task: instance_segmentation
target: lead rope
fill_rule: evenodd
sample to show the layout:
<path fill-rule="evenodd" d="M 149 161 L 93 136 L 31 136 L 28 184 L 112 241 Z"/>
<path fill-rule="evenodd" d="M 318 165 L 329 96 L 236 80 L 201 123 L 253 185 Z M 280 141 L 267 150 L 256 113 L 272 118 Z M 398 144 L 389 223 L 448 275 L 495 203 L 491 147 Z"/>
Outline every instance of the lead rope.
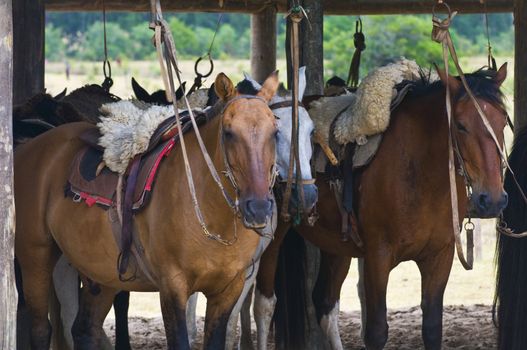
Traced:
<path fill-rule="evenodd" d="M 192 172 L 188 158 L 178 109 L 175 102 L 175 89 L 173 75 L 173 69 L 180 85 L 182 83 L 180 74 L 177 63 L 176 52 L 173 38 L 168 25 L 163 18 L 159 0 L 151 0 L 152 20 L 150 26 L 155 32 L 154 38 L 158 57 L 161 67 L 165 88 L 173 104 L 181 146 L 185 167 L 186 176 L 194 207 L 195 213 L 203 232 L 206 237 L 227 246 L 234 244 L 237 240 L 237 235 L 236 218 L 238 206 L 237 201 L 233 202 L 223 186 L 220 178 L 205 147 L 198 128 L 193 112 L 185 95 L 183 96 L 197 140 L 210 172 L 214 180 L 220 189 L 227 203 L 233 210 L 235 216 L 234 221 L 234 237 L 230 240 L 223 239 L 220 235 L 211 233 L 208 229 L 202 214 L 197 197 Z M 234 181 L 233 185 L 237 193 L 238 190 Z M 227 171 L 231 171 L 228 167 Z"/>
<path fill-rule="evenodd" d="M 113 85 L 113 79 L 111 78 L 112 72 L 110 63 L 108 59 L 107 41 L 106 22 L 106 15 L 105 0 L 102 1 L 103 15 L 103 30 L 104 50 L 103 73 L 105 78 L 101 86 L 105 91 L 109 93 L 110 89 Z"/>
<path fill-rule="evenodd" d="M 488 64 L 489 69 L 496 71 L 497 71 L 497 68 L 496 61 L 492 54 L 492 49 L 490 40 L 489 25 L 488 14 L 487 5 L 487 1 L 485 0 L 481 0 L 479 1 L 483 4 L 484 10 L 485 25 L 487 42 L 488 57 L 487 55 L 488 60 L 487 64 Z"/>
<path fill-rule="evenodd" d="M 288 175 L 286 183 L 286 188 L 282 204 L 281 215 L 284 221 L 288 222 L 291 218 L 289 212 L 289 202 L 292 194 L 293 176 L 293 171 L 296 167 L 296 175 L 297 193 L 299 196 L 297 214 L 294 223 L 296 225 L 300 223 L 303 208 L 304 198 L 305 198 L 302 183 L 302 179 L 298 146 L 299 132 L 299 104 L 298 100 L 299 78 L 299 40 L 298 27 L 305 15 L 305 11 L 299 4 L 292 7 L 287 16 L 291 21 L 291 34 L 290 47 L 293 64 L 292 113 L 292 124 L 290 152 Z"/>

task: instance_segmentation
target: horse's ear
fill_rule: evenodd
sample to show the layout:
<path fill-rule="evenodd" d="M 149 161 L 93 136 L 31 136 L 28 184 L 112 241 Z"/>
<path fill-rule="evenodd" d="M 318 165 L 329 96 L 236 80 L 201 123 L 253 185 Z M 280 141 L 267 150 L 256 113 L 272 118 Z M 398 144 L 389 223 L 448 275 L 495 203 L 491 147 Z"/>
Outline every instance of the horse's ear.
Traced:
<path fill-rule="evenodd" d="M 507 74 L 507 62 L 506 62 L 499 68 L 494 79 L 498 86 L 501 86 L 503 82 L 506 78 Z"/>
<path fill-rule="evenodd" d="M 299 85 L 298 100 L 301 101 L 302 101 L 304 93 L 305 93 L 307 83 L 306 80 L 306 66 L 303 66 L 299 68 Z"/>
<path fill-rule="evenodd" d="M 150 94 L 142 87 L 138 84 L 136 80 L 132 77 L 131 82 L 134 93 L 137 99 L 144 102 L 150 102 Z"/>
<path fill-rule="evenodd" d="M 236 90 L 231 80 L 223 73 L 219 73 L 215 80 L 214 87 L 216 94 L 222 101 L 226 101 L 231 98 L 235 96 Z"/>
<path fill-rule="evenodd" d="M 64 98 L 67 92 L 67 88 L 64 89 L 64 90 L 55 96 L 54 97 L 55 100 L 60 100 Z"/>
<path fill-rule="evenodd" d="M 263 97 L 265 100 L 270 101 L 274 95 L 275 95 L 279 85 L 278 73 L 278 69 L 269 75 L 269 76 L 264 82 L 260 91 L 257 95 L 258 96 Z"/>
<path fill-rule="evenodd" d="M 186 91 L 185 87 L 186 85 L 186 81 L 184 81 L 176 91 L 176 100 L 180 100 L 182 98 Z"/>
<path fill-rule="evenodd" d="M 435 68 L 440 79 L 445 86 L 449 86 L 452 92 L 452 94 L 455 94 L 460 88 L 462 83 L 459 80 L 452 76 L 446 74 L 446 72 L 444 69 L 440 69 L 437 65 L 438 64 L 434 64 Z"/>

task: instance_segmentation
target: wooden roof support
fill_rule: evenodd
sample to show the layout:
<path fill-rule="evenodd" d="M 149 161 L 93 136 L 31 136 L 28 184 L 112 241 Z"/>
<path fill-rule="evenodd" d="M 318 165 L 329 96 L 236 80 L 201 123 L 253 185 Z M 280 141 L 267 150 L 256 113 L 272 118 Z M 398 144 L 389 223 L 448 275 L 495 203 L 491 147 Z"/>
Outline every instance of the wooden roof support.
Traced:
<path fill-rule="evenodd" d="M 12 5 L 11 0 L 0 1 L 0 192 L 0 249 L 0 313 L 2 321 L 0 325 L 0 349 L 16 349 L 16 328 L 17 294 L 15 285 L 14 266 L 14 238 L 15 214 L 14 203 L 13 170 L 12 125 L 12 101 L 13 55 Z"/>
<path fill-rule="evenodd" d="M 45 32 L 45 19 L 44 0 L 17 0 L 13 2 L 13 28 L 14 44 L 13 53 L 14 65 L 13 102 L 15 105 L 23 102 L 36 93 L 44 91 L 44 64 L 45 46 L 44 42 Z"/>
<path fill-rule="evenodd" d="M 434 1 L 428 0 L 321 0 L 325 10 L 325 14 L 333 15 L 374 14 L 405 14 L 430 13 Z M 164 11 L 191 12 L 233 12 L 254 13 L 259 12 L 264 8 L 269 6 L 276 7 L 279 12 L 287 12 L 287 0 L 233 0 L 225 1 L 225 8 L 221 8 L 218 0 L 160 0 Z M 46 10 L 57 11 L 100 11 L 102 7 L 102 0 L 46 0 Z M 149 11 L 149 0 L 105 0 L 107 9 L 117 11 Z M 471 0 L 448 0 L 449 5 L 455 10 L 465 13 L 482 13 L 483 9 L 479 1 Z M 487 0 L 487 7 L 489 12 L 512 12 L 514 0 Z"/>
<path fill-rule="evenodd" d="M 266 79 L 269 74 L 276 70 L 276 60 L 277 26 L 276 9 L 273 7 L 268 7 L 262 11 L 251 16 L 251 72 L 253 79 L 262 82 Z"/>
<path fill-rule="evenodd" d="M 514 22 L 515 28 L 515 50 L 514 73 L 514 120 L 516 135 L 520 129 L 527 126 L 527 49 L 527 0 L 515 0 Z"/>

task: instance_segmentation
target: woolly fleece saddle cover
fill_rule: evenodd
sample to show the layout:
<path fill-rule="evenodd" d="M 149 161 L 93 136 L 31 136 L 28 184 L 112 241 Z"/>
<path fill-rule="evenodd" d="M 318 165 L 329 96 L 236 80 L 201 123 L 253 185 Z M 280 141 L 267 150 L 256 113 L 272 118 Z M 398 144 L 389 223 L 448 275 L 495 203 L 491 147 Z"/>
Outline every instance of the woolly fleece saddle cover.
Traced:
<path fill-rule="evenodd" d="M 89 206 L 97 204 L 107 208 L 115 204 L 115 195 L 119 174 L 125 175 L 131 160 L 137 156 L 141 157 L 139 171 L 133 197 L 133 209 L 138 210 L 146 204 L 153 187 L 157 171 L 163 159 L 171 150 L 180 136 L 176 134 L 176 120 L 171 106 L 155 106 L 136 101 L 121 101 L 105 105 L 100 110 L 105 113 L 97 127 L 89 131 L 90 136 L 84 135 L 84 139 L 88 138 L 86 147 L 81 150 L 73 160 L 69 180 L 69 193 L 77 201 L 83 201 Z M 188 131 L 191 127 L 188 111 L 182 111 L 180 115 L 183 125 L 183 132 Z M 196 118 L 197 124 L 204 124 L 208 118 L 206 114 L 198 112 Z M 103 161 L 105 166 L 97 175 L 97 169 Z M 167 140 L 162 136 L 167 134 L 171 137 Z"/>
<path fill-rule="evenodd" d="M 354 167 L 366 166 L 376 153 L 382 139 L 382 133 L 388 128 L 391 112 L 401 101 L 408 90 L 397 91 L 396 86 L 404 81 L 415 81 L 421 78 L 421 70 L 415 61 L 402 58 L 398 61 L 376 69 L 369 73 L 361 82 L 355 94 L 332 97 L 325 97 L 313 102 L 309 113 L 315 125 L 317 132 L 327 144 L 330 144 L 330 130 L 333 130 L 333 138 L 338 144 L 343 145 L 356 142 L 357 146 L 354 156 Z"/>

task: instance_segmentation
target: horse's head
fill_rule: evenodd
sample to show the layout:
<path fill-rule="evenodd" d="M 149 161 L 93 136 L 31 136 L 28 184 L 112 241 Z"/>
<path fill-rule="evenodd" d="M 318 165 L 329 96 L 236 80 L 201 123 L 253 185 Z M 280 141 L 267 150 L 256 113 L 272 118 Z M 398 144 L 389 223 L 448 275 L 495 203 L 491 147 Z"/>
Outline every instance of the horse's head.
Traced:
<path fill-rule="evenodd" d="M 226 170 L 232 172 L 233 182 L 236 188 L 239 201 L 239 206 L 245 226 L 252 228 L 261 228 L 265 226 L 272 215 L 274 202 L 271 191 L 273 185 L 275 173 L 275 153 L 277 129 L 275 116 L 267 105 L 278 88 L 278 73 L 276 72 L 268 77 L 264 83 L 261 90 L 253 95 L 239 92 L 228 77 L 222 73 L 217 76 L 214 87 L 217 95 L 224 103 L 221 125 L 221 139 Z"/>
<path fill-rule="evenodd" d="M 278 172 L 282 183 L 287 180 L 290 163 L 292 128 L 292 93 L 284 90 L 274 95 L 270 103 L 270 107 L 277 118 L 278 130 L 276 142 L 276 160 Z M 306 213 L 310 212 L 316 203 L 318 196 L 318 192 L 312 176 L 310 162 L 312 155 L 312 148 L 311 137 L 314 129 L 314 125 L 306 109 L 301 104 L 299 107 L 299 153 L 302 185 L 304 193 L 304 203 L 302 203 L 302 208 Z M 290 214 L 296 214 L 299 207 L 299 200 L 298 185 L 296 181 L 296 168 L 293 164 L 293 182 L 292 194 L 289 204 L 289 210 Z M 299 71 L 299 87 L 298 98 L 301 102 L 305 91 L 306 85 L 305 67 L 301 67 Z M 261 86 L 249 76 L 245 74 L 245 79 L 251 82 L 255 89 L 260 90 Z M 275 190 L 281 195 L 286 186 L 277 186 Z"/>
<path fill-rule="evenodd" d="M 496 144 L 479 115 L 474 103 L 468 95 L 461 82 L 456 78 L 448 76 L 443 72 L 439 71 L 440 78 L 444 84 L 448 83 L 452 92 L 453 102 L 453 116 L 452 131 L 454 143 L 458 145 L 459 154 L 457 162 L 461 172 L 465 169 L 466 177 L 472 189 L 469 205 L 469 214 L 473 217 L 489 218 L 498 216 L 506 206 L 508 197 L 503 188 L 502 175 L 502 160 Z M 467 81 L 497 138 L 501 148 L 504 142 L 504 131 L 507 121 L 507 114 L 502 100 L 503 96 L 499 89 L 507 74 L 507 67 L 505 63 L 497 72 L 482 70 L 466 76 Z"/>

